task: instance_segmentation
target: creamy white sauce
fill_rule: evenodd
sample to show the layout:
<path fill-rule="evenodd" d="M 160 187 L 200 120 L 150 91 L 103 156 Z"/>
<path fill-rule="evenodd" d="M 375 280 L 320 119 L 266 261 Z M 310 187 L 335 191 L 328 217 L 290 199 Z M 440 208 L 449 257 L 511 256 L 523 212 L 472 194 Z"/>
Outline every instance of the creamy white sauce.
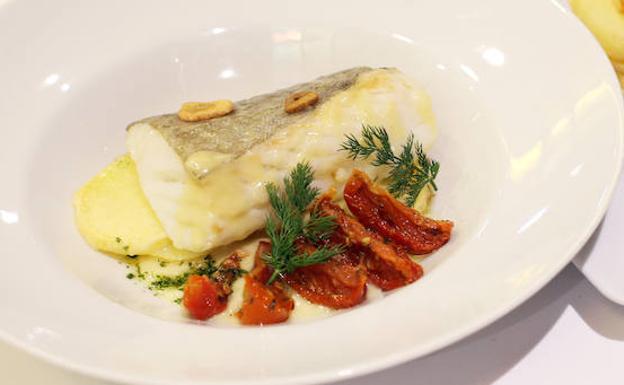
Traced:
<path fill-rule="evenodd" d="M 144 278 L 134 278 L 141 284 L 149 288 L 149 284 L 160 276 L 177 276 L 189 270 L 189 264 L 196 261 L 191 261 L 163 263 L 165 261 L 149 256 L 139 256 L 136 261 L 133 274 L 137 275 L 139 270 Z M 241 325 L 236 315 L 242 306 L 245 281 L 242 277 L 235 281 L 232 287 L 233 291 L 228 298 L 227 308 L 221 313 L 209 319 L 207 323 L 216 326 L 233 326 Z M 295 305 L 288 322 L 304 322 L 327 317 L 335 313 L 335 310 L 309 302 L 295 292 L 290 292 Z M 218 250 L 213 255 L 217 263 L 227 257 L 234 250 L 242 250 L 245 256 L 241 261 L 241 268 L 249 271 L 253 268 L 254 254 L 258 244 L 259 236 Z M 176 288 L 169 288 L 162 290 L 151 290 L 154 295 L 166 301 L 174 302 L 182 298 L 183 291 Z M 186 313 L 185 309 L 180 304 L 180 312 Z M 136 268 L 140 265 L 140 270 Z"/>
<path fill-rule="evenodd" d="M 145 278 L 141 279 L 135 278 L 139 284 L 147 286 L 158 276 L 177 276 L 189 270 L 189 262 L 193 263 L 196 261 L 171 262 L 163 264 L 163 260 L 148 256 L 140 256 L 135 260 L 134 274 L 137 274 L 136 265 L 140 266 L 140 270 Z M 308 322 L 329 317 L 345 310 L 335 310 L 328 307 L 312 303 L 291 289 L 290 294 L 295 304 L 294 309 L 291 313 L 287 323 L 295 323 Z M 209 325 L 224 327 L 241 326 L 239 320 L 236 315 L 242 306 L 245 281 L 242 277 L 234 282 L 232 287 L 233 291 L 229 297 L 227 307 L 222 313 L 218 314 L 206 321 Z M 253 268 L 254 254 L 261 236 L 255 235 L 249 239 L 221 248 L 211 254 L 218 263 L 236 250 L 242 251 L 244 256 L 241 261 L 241 268 L 249 271 Z M 171 288 L 163 290 L 151 290 L 154 295 L 166 301 L 173 302 L 182 298 L 183 291 L 175 288 Z M 384 297 L 384 293 L 374 285 L 368 284 L 365 303 L 378 300 Z M 186 316 L 186 310 L 180 304 L 180 312 Z"/>

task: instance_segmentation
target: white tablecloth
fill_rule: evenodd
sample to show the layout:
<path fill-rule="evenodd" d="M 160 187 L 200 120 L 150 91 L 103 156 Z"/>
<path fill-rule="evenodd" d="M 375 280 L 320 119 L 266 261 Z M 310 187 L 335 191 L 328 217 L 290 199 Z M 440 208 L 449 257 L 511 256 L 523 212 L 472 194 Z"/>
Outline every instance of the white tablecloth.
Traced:
<path fill-rule="evenodd" d="M 483 384 L 516 385 L 562 384 L 573 385 L 599 384 L 604 385 L 624 383 L 624 375 L 621 369 L 624 364 L 624 307 L 611 303 L 598 293 L 571 264 L 547 286 L 530 300 L 502 319 L 474 335 L 452 346 L 424 358 L 390 369 L 363 377 L 341 382 L 334 385 L 479 385 Z M 93 379 L 71 373 L 43 362 L 5 344 L 0 343 L 0 372 L 2 376 L 0 383 L 14 385 L 110 385 L 111 383 Z"/>

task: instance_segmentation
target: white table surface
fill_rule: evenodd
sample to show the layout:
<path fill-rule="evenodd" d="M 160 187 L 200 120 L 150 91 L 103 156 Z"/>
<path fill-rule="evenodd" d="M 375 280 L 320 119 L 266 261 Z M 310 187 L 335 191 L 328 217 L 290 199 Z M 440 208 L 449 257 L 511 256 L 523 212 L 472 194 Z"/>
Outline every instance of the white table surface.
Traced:
<path fill-rule="evenodd" d="M 447 348 L 428 356 L 399 366 L 366 376 L 333 384 L 338 385 L 477 385 L 486 384 L 509 385 L 527 385 L 556 384 L 577 385 L 596 384 L 607 385 L 624 383 L 624 374 L 621 369 L 624 365 L 624 307 L 609 301 L 598 292 L 571 263 L 552 281 L 531 299 L 503 318 L 481 331 Z M 0 341 L 0 371 L 3 383 L 14 385 L 111 385 L 111 382 L 90 378 L 53 366 Z M 565 0 L 557 0 L 565 5 Z"/>

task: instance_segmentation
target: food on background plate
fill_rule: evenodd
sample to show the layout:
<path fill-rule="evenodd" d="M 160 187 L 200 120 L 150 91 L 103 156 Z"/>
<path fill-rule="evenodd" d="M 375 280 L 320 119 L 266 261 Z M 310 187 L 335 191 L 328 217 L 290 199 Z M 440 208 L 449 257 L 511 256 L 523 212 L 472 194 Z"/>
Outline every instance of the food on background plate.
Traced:
<path fill-rule="evenodd" d="M 611 60 L 618 75 L 622 87 L 624 90 L 624 0 L 570 0 L 570 5 L 573 11 L 582 21 L 595 36 Z"/>
<path fill-rule="evenodd" d="M 178 113 L 147 118 L 128 126 L 127 137 L 128 154 L 120 157 L 77 191 L 74 203 L 78 230 L 93 248 L 112 254 L 136 270 L 127 277 L 140 279 L 154 292 L 183 305 L 194 319 L 236 320 L 242 324 L 267 324 L 285 321 L 304 312 L 348 308 L 363 302 L 374 287 L 386 291 L 411 283 L 424 274 L 413 256 L 432 253 L 449 241 L 453 225 L 451 221 L 437 221 L 424 216 L 438 187 L 435 180 L 441 166 L 424 152 L 435 142 L 435 124 L 429 97 L 419 85 L 395 69 L 358 67 L 328 75 L 307 83 L 237 102 L 225 101 L 184 103 Z"/>

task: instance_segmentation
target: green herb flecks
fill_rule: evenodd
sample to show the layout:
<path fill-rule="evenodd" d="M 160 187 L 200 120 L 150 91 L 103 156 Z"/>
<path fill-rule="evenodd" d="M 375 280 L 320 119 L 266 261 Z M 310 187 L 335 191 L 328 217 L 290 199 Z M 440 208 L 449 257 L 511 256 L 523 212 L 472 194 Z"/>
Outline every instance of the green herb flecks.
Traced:
<path fill-rule="evenodd" d="M 115 242 L 120 245 L 122 250 L 124 252 L 119 254 L 126 254 L 127 257 L 133 259 L 134 259 L 139 255 L 128 254 L 129 248 L 130 250 L 130 245 L 125 243 L 123 239 L 121 237 L 117 236 L 115 238 Z"/>
<path fill-rule="evenodd" d="M 195 267 L 191 269 L 191 274 L 200 275 L 212 276 L 218 269 L 214 262 L 214 260 L 211 255 L 206 255 L 203 259 L 202 263 Z"/>
<path fill-rule="evenodd" d="M 335 227 L 335 223 L 332 217 L 323 217 L 314 212 L 307 218 L 306 209 L 319 194 L 319 190 L 311 185 L 313 181 L 313 171 L 308 162 L 298 164 L 284 180 L 284 189 L 280 190 L 274 183 L 267 184 L 266 188 L 274 215 L 266 218 L 266 231 L 272 243 L 271 252 L 263 257 L 267 264 L 273 268 L 273 273 L 268 281 L 269 284 L 279 277 L 292 272 L 297 268 L 324 262 L 343 251 L 343 247 L 339 246 L 333 247 L 322 246 L 310 253 L 298 253 L 296 240 L 303 237 L 315 242 L 328 236 Z"/>
<path fill-rule="evenodd" d="M 162 290 L 170 288 L 179 288 L 183 287 L 187 280 L 190 275 L 191 275 L 189 271 L 184 273 L 176 276 L 157 275 L 155 280 L 150 283 L 149 288 L 155 290 Z"/>
<path fill-rule="evenodd" d="M 137 277 L 141 279 L 145 279 L 145 275 L 143 273 L 141 269 L 141 267 L 140 263 L 138 264 L 136 264 L 137 272 Z"/>
<path fill-rule="evenodd" d="M 188 279 L 191 275 L 205 275 L 211 278 L 220 268 L 216 266 L 212 257 L 209 255 L 204 257 L 202 261 L 197 264 L 189 263 L 189 269 L 183 273 L 174 276 L 166 275 L 156 275 L 154 280 L 149 283 L 149 290 L 159 290 L 174 289 L 182 290 Z M 224 269 L 231 274 L 233 274 L 237 277 L 243 274 L 244 270 L 238 268 L 236 272 L 229 271 L 233 269 Z"/>
<path fill-rule="evenodd" d="M 439 172 L 440 166 L 438 162 L 427 157 L 420 142 L 415 141 L 414 135 L 410 134 L 399 155 L 395 154 L 391 146 L 388 133 L 384 127 L 378 126 L 363 125 L 361 141 L 354 135 L 348 135 L 340 150 L 347 151 L 350 159 L 367 159 L 373 155 L 372 165 L 377 166 L 389 166 L 390 170 L 387 182 L 389 191 L 395 198 L 403 200 L 409 207 L 413 206 L 422 190 L 429 185 L 435 192 L 437 189 L 435 179 Z"/>

